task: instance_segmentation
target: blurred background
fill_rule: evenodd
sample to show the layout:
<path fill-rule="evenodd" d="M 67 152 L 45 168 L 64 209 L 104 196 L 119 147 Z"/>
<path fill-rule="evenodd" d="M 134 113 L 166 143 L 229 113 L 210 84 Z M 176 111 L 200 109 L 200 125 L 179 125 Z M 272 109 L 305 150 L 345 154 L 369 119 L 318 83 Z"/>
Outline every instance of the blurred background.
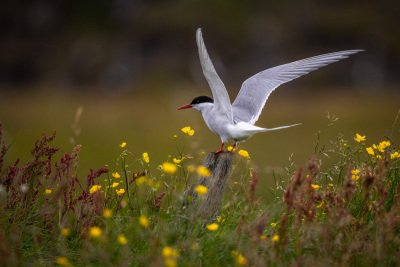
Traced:
<path fill-rule="evenodd" d="M 16 157 L 27 158 L 34 141 L 43 133 L 57 132 L 56 144 L 66 153 L 76 144 L 83 144 L 80 171 L 85 172 L 90 167 L 98 167 L 112 163 L 118 154 L 118 142 L 127 141 L 131 151 L 139 157 L 143 151 L 148 151 L 154 166 L 176 152 L 173 136 L 182 126 L 191 125 L 197 132 L 192 138 L 180 137 L 188 153 L 217 150 L 220 140 L 208 131 L 199 113 L 189 110 L 177 112 L 176 107 L 189 102 L 196 96 L 210 93 L 201 71 L 195 40 L 195 29 L 202 27 L 205 41 L 212 59 L 233 100 L 245 79 L 263 69 L 292 61 L 333 51 L 358 48 L 367 50 L 341 62 L 331 65 L 281 87 L 271 96 L 258 123 L 259 126 L 272 127 L 302 122 L 302 126 L 286 130 L 257 135 L 240 146 L 250 151 L 255 167 L 266 181 L 274 173 L 283 172 L 286 166 L 303 164 L 314 152 L 317 142 L 329 148 L 329 140 L 341 134 L 351 143 L 355 133 L 367 134 L 367 143 L 376 142 L 385 137 L 399 140 L 399 125 L 394 125 L 399 106 L 400 29 L 399 25 L 400 1 L 357 1 L 353 0 L 324 2 L 311 0 L 301 1 L 254 1 L 248 2 L 235 0 L 213 1 L 188 0 L 184 1 L 97 0 L 77 1 L 32 0 L 28 1 L 1 1 L 0 7 L 0 121 L 4 124 L 6 141 L 12 145 L 6 160 L 12 160 Z"/>

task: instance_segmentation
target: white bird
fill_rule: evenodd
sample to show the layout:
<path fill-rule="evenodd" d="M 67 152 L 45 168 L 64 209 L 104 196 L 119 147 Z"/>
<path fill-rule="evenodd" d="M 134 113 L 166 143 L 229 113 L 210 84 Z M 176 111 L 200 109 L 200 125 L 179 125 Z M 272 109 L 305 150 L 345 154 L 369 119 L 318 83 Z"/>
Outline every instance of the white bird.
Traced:
<path fill-rule="evenodd" d="M 212 63 L 203 40 L 201 29 L 197 29 L 196 38 L 202 70 L 212 92 L 213 99 L 207 96 L 200 96 L 193 99 L 190 104 L 179 107 L 178 110 L 192 108 L 200 111 L 207 126 L 214 133 L 220 136 L 222 143 L 220 149 L 215 153 L 219 153 L 223 151 L 224 144 L 230 140 L 234 140 L 234 148 L 236 143 L 244 141 L 256 133 L 271 131 L 292 127 L 300 124 L 284 126 L 273 128 L 262 128 L 254 125 L 258 119 L 264 106 L 270 94 L 279 86 L 327 65 L 348 57 L 364 50 L 349 50 L 330 53 L 304 59 L 264 70 L 252 76 L 244 81 L 238 94 L 232 105 L 228 93 L 222 81 L 218 75 Z"/>

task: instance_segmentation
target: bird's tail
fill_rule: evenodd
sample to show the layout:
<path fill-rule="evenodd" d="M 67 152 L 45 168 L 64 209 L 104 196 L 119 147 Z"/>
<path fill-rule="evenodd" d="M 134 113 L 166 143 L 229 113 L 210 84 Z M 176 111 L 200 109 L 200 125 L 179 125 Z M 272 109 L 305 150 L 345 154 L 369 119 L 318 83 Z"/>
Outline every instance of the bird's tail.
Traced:
<path fill-rule="evenodd" d="M 300 125 L 302 125 L 302 123 L 299 123 L 295 124 L 286 126 L 282 126 L 273 128 L 264 128 L 263 132 L 265 132 L 279 130 L 288 128 Z"/>

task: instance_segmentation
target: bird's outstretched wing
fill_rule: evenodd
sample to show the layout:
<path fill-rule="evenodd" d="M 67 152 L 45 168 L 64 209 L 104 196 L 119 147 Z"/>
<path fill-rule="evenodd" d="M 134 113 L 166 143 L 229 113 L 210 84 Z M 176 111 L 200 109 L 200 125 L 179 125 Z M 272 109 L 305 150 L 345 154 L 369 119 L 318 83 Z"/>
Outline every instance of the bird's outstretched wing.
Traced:
<path fill-rule="evenodd" d="M 226 115 L 230 121 L 233 121 L 232 108 L 229 96 L 225 86 L 215 70 L 215 69 L 209 56 L 205 45 L 203 39 L 202 35 L 201 28 L 198 28 L 196 34 L 196 38 L 202 70 L 205 77 L 211 89 L 213 97 L 214 103 L 214 108 L 220 112 L 220 114 L 226 114 Z"/>
<path fill-rule="evenodd" d="M 243 121 L 248 123 L 253 124 L 257 121 L 266 102 L 270 94 L 280 85 L 286 83 L 320 68 L 327 65 L 348 57 L 353 54 L 363 51 L 364 50 L 345 50 L 347 51 L 342 51 L 330 53 L 308 58 L 264 70 L 258 73 L 244 81 L 238 95 L 232 105 L 233 118 L 235 122 Z"/>

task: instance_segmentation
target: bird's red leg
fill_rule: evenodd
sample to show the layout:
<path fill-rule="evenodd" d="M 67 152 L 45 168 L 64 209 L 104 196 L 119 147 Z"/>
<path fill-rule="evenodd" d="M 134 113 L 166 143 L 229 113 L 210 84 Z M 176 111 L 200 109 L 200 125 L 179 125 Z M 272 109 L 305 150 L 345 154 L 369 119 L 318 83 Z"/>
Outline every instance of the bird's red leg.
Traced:
<path fill-rule="evenodd" d="M 222 143 L 220 149 L 215 152 L 216 155 L 221 153 L 222 152 L 223 152 L 224 143 Z"/>

